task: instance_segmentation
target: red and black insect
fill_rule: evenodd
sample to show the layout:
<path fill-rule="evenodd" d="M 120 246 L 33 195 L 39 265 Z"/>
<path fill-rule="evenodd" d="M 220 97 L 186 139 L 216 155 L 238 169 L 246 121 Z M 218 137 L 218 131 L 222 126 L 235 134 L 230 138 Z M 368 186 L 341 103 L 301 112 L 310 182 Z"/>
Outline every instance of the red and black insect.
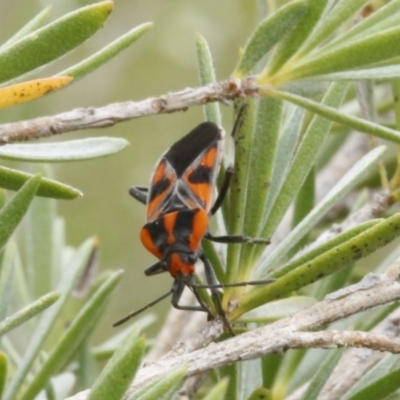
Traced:
<path fill-rule="evenodd" d="M 160 260 L 145 270 L 145 274 L 149 276 L 168 271 L 175 280 L 170 291 L 141 309 L 118 321 L 114 326 L 118 325 L 172 294 L 172 305 L 177 309 L 208 312 L 209 318 L 213 317 L 209 308 L 201 299 L 196 289 L 202 287 L 210 288 L 215 305 L 226 326 L 231 329 L 221 305 L 219 288 L 225 286 L 218 283 L 212 267 L 203 252 L 201 243 L 204 238 L 218 242 L 233 243 L 246 242 L 252 240 L 244 236 L 212 236 L 208 230 L 210 218 L 220 206 L 228 188 L 233 169 L 228 168 L 223 185 L 213 206 L 212 205 L 213 194 L 223 154 L 224 131 L 214 123 L 203 122 L 175 143 L 161 157 L 157 163 L 152 175 L 149 188 L 137 186 L 130 188 L 130 195 L 147 206 L 146 223 L 140 231 L 140 238 L 144 246 Z M 179 301 L 186 285 L 195 294 L 199 305 L 195 306 L 180 305 Z M 195 264 L 199 259 L 204 265 L 208 285 L 197 285 L 195 281 Z M 238 129 L 243 109 L 236 120 L 233 133 Z M 253 240 L 257 243 L 266 243 L 266 240 Z"/>

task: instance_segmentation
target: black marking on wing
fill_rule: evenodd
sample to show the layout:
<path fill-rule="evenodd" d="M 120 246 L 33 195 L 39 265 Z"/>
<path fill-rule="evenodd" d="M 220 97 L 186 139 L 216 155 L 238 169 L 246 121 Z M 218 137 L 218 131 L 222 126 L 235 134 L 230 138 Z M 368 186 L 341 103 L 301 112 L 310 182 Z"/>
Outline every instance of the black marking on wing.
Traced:
<path fill-rule="evenodd" d="M 171 180 L 168 178 L 164 178 L 159 181 L 151 187 L 150 195 L 148 201 L 150 202 L 163 193 L 171 186 Z"/>
<path fill-rule="evenodd" d="M 193 172 L 189 175 L 189 182 L 194 184 L 199 183 L 210 183 L 211 178 L 213 170 L 208 167 L 199 165 L 195 170 L 194 168 Z"/>
<path fill-rule="evenodd" d="M 171 146 L 171 148 L 166 152 L 164 156 L 175 170 L 178 178 L 182 175 L 191 163 L 207 148 L 215 141 L 219 140 L 221 136 L 220 130 L 216 124 L 209 122 L 203 122 L 186 135 Z"/>

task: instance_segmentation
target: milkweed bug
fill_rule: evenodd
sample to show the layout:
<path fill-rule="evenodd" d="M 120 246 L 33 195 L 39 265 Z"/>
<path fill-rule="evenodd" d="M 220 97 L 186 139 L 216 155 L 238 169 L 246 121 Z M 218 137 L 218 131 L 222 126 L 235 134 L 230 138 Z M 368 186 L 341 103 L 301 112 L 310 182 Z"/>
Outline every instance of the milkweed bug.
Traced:
<path fill-rule="evenodd" d="M 174 280 L 171 290 L 147 305 L 115 323 L 114 327 L 119 325 L 172 294 L 172 304 L 176 309 L 206 312 L 211 319 L 213 316 L 209 308 L 200 297 L 196 289 L 201 288 L 209 288 L 218 313 L 231 333 L 233 332 L 221 305 L 219 288 L 230 286 L 238 286 L 271 282 L 272 280 L 227 284 L 218 283 L 213 268 L 203 252 L 201 244 L 203 238 L 222 243 L 238 243 L 249 242 L 267 244 L 267 240 L 250 238 L 239 235 L 213 236 L 208 231 L 209 219 L 219 208 L 228 189 L 233 168 L 227 168 L 225 178 L 217 199 L 212 206 L 212 200 L 223 153 L 224 139 L 224 130 L 210 122 L 203 122 L 171 146 L 161 157 L 154 168 L 149 187 L 135 186 L 130 189 L 130 194 L 136 199 L 147 206 L 146 223 L 141 229 L 140 238 L 145 248 L 160 260 L 145 270 L 145 274 L 149 276 L 168 271 Z M 199 304 L 195 306 L 180 305 L 179 301 L 186 286 L 193 292 Z M 198 285 L 195 281 L 195 264 L 199 259 L 203 264 L 208 285 Z M 244 110 L 242 107 L 235 122 L 232 133 L 234 135 L 241 121 Z"/>

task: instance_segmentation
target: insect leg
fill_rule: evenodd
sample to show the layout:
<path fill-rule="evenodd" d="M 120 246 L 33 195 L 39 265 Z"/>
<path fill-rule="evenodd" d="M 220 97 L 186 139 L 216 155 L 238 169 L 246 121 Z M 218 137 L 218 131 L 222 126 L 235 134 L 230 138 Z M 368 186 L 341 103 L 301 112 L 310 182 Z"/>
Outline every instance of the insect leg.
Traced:
<path fill-rule="evenodd" d="M 154 275 L 168 271 L 168 268 L 166 264 L 160 261 L 152 265 L 145 269 L 145 271 L 144 271 L 146 276 L 150 276 Z"/>
<path fill-rule="evenodd" d="M 174 308 L 182 310 L 191 311 L 201 311 L 206 312 L 211 317 L 213 316 L 208 308 L 201 299 L 198 294 L 190 283 L 183 279 L 176 279 L 173 284 L 172 289 L 172 298 L 171 302 Z M 179 301 L 182 295 L 185 286 L 188 286 L 192 291 L 200 305 L 201 306 L 191 306 L 179 305 Z"/>
<path fill-rule="evenodd" d="M 211 209 L 211 215 L 214 215 L 219 208 L 220 208 L 229 188 L 231 179 L 233 175 L 234 171 L 232 166 L 230 166 L 225 169 L 225 173 L 224 180 L 214 204 Z"/>
<path fill-rule="evenodd" d="M 148 192 L 148 188 L 143 186 L 134 186 L 129 189 L 129 194 L 134 198 L 143 204 L 146 204 L 147 202 L 147 196 L 145 192 Z"/>
<path fill-rule="evenodd" d="M 266 245 L 270 243 L 270 240 L 266 239 L 258 238 L 251 238 L 245 235 L 234 235 L 214 236 L 208 232 L 204 237 L 211 241 L 213 241 L 219 243 L 245 243 L 258 244 L 262 244 Z"/>
<path fill-rule="evenodd" d="M 207 282 L 210 286 L 211 295 L 219 316 L 221 317 L 224 325 L 233 337 L 235 335 L 233 329 L 222 307 L 220 295 L 222 294 L 218 289 L 218 282 L 213 269 L 210 263 L 207 258 L 203 254 L 199 258 L 203 263 Z"/>

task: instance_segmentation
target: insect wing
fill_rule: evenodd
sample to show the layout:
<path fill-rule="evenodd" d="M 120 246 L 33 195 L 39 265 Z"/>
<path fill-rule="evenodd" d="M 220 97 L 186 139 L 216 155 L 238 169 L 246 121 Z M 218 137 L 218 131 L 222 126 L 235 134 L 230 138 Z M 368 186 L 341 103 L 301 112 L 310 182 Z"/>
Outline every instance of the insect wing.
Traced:
<path fill-rule="evenodd" d="M 214 124 L 210 122 L 206 122 L 199 125 L 188 134 L 173 145 L 165 155 L 166 158 L 174 169 L 178 178 L 177 190 L 180 200 L 184 202 L 187 208 L 203 208 L 208 212 L 211 207 L 213 193 L 221 161 L 224 139 L 224 131 Z"/>
<path fill-rule="evenodd" d="M 163 214 L 168 211 L 169 203 L 177 183 L 177 178 L 175 170 L 165 158 L 164 154 L 157 164 L 152 175 L 151 180 L 147 203 L 147 214 L 146 212 L 147 221 L 153 221 L 160 217 Z"/>
<path fill-rule="evenodd" d="M 211 122 L 206 122 L 199 125 L 171 146 L 169 150 L 162 155 L 154 170 L 151 180 L 147 206 L 147 221 L 153 221 L 167 213 L 177 210 L 199 208 L 203 208 L 208 212 L 211 206 L 213 191 L 220 166 L 224 136 L 224 131 Z"/>
<path fill-rule="evenodd" d="M 190 198 L 208 212 L 211 207 L 213 195 L 220 164 L 220 142 L 215 142 L 208 148 L 192 163 L 183 176 L 182 179 L 186 187 L 190 190 L 189 195 Z"/>

